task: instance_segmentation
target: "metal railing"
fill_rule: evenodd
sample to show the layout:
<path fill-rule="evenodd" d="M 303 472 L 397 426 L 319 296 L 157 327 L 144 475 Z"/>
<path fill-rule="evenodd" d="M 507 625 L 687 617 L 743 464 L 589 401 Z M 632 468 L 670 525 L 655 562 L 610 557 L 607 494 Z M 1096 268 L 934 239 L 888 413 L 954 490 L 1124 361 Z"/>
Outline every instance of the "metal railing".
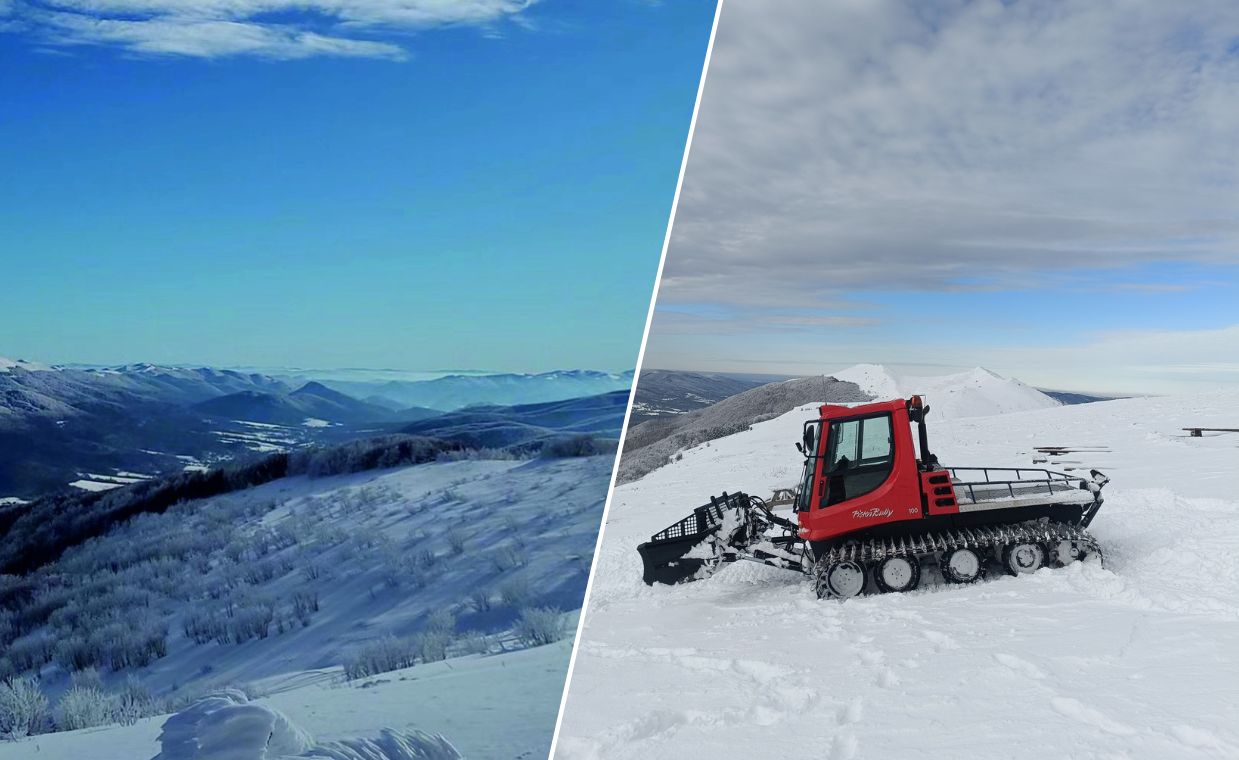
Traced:
<path fill-rule="evenodd" d="M 987 501 L 1008 497 L 1014 499 L 1021 495 L 1031 495 L 1043 493 L 1050 495 L 1060 492 L 1078 490 L 1083 479 L 1063 473 L 1037 468 L 969 467 L 947 467 L 953 485 L 957 493 L 966 488 L 970 502 Z M 984 480 L 965 481 L 959 472 L 982 473 Z M 990 473 L 1013 473 L 1014 477 L 996 479 Z M 982 499 L 977 497 L 978 487 L 983 491 Z M 1025 477 L 1026 473 L 1035 477 Z"/>

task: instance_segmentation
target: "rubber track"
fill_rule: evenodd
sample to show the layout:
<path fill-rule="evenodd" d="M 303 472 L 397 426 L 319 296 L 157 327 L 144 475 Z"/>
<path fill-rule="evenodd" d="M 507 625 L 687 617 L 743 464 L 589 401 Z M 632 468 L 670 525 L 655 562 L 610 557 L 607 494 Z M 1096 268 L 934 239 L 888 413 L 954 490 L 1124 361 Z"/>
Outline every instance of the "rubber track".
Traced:
<path fill-rule="evenodd" d="M 1033 521 L 1019 524 L 986 526 L 929 532 L 907 536 L 861 540 L 832 548 L 819 561 L 826 564 L 847 560 L 866 564 L 880 562 L 888 557 L 902 556 L 922 558 L 940 552 L 959 548 L 980 549 L 993 549 L 1017 542 L 1035 542 L 1047 547 L 1047 561 L 1055 543 L 1062 541 L 1075 541 L 1088 553 L 1104 558 L 1099 544 L 1084 528 L 1071 525 Z"/>

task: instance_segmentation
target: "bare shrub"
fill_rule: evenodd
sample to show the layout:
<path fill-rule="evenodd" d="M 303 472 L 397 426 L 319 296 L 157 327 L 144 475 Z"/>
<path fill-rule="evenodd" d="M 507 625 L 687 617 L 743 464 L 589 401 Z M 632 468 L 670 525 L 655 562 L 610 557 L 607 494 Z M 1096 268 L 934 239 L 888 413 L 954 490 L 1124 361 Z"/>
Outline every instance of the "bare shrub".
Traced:
<path fill-rule="evenodd" d="M 294 592 L 292 599 L 292 610 L 294 615 L 303 627 L 308 627 L 311 621 L 312 615 L 319 611 L 319 600 L 317 592 Z"/>
<path fill-rule="evenodd" d="M 56 714 L 56 723 L 59 730 L 70 731 L 104 725 L 111 722 L 114 708 L 111 699 L 101 691 L 92 687 L 71 687 L 61 698 L 57 705 Z"/>
<path fill-rule="evenodd" d="M 467 654 L 486 654 L 490 652 L 492 644 L 491 639 L 487 634 L 477 631 L 472 631 L 465 634 L 460 640 L 460 645 L 463 651 Z"/>
<path fill-rule="evenodd" d="M 468 598 L 468 605 L 474 610 L 479 613 L 488 611 L 493 608 L 492 597 L 490 591 L 485 589 L 474 589 L 470 594 Z"/>
<path fill-rule="evenodd" d="M 540 646 L 556 642 L 566 637 L 567 633 L 564 616 L 557 610 L 552 608 L 533 608 L 522 611 L 514 629 L 517 636 L 526 646 Z"/>
<path fill-rule="evenodd" d="M 264 639 L 268 637 L 271 625 L 275 618 L 275 605 L 268 600 L 259 600 L 237 608 L 228 627 L 229 634 L 233 643 L 240 644 L 253 639 Z"/>
<path fill-rule="evenodd" d="M 492 563 L 497 570 L 504 572 L 523 566 L 526 562 L 526 558 L 523 552 L 516 547 L 509 545 L 504 545 L 496 550 L 492 556 Z"/>
<path fill-rule="evenodd" d="M 419 634 L 416 639 L 417 653 L 421 660 L 426 663 L 441 661 L 447 658 L 447 649 L 452 640 L 452 635 L 449 631 L 432 629 Z"/>
<path fill-rule="evenodd" d="M 513 578 L 502 584 L 499 591 L 502 603 L 509 608 L 522 609 L 531 605 L 535 595 L 527 579 L 519 578 Z"/>
<path fill-rule="evenodd" d="M 416 660 L 417 653 L 416 648 L 411 642 L 389 636 L 362 647 L 346 660 L 344 666 L 346 678 L 353 680 L 412 666 Z"/>
<path fill-rule="evenodd" d="M 135 676 L 130 675 L 121 690 L 113 699 L 113 715 L 115 722 L 125 725 L 132 725 L 142 718 L 156 713 L 157 708 L 155 699 L 148 689 L 140 683 Z"/>

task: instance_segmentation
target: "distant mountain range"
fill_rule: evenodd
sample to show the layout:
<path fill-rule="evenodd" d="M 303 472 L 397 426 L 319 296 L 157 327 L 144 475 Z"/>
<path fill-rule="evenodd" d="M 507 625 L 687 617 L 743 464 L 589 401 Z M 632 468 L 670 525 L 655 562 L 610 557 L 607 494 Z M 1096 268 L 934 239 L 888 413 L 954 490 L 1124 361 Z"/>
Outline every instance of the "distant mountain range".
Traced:
<path fill-rule="evenodd" d="M 400 429 L 403 433 L 433 437 L 462 443 L 468 446 L 496 448 L 516 446 L 535 447 L 547 441 L 569 435 L 593 435 L 618 439 L 630 393 L 626 390 L 567 400 L 511 406 L 476 406 L 413 423 Z"/>
<path fill-rule="evenodd" d="M 325 373 L 320 381 L 325 385 L 354 397 L 395 409 L 418 407 L 450 411 L 477 404 L 508 405 L 548 402 L 628 390 L 632 387 L 633 371 L 614 373 L 591 370 L 560 370 L 535 374 L 504 373 L 500 374 L 452 374 L 428 380 L 375 380 L 337 379 L 332 373 Z M 313 374 L 306 370 L 303 375 Z"/>
<path fill-rule="evenodd" d="M 713 373 L 659 370 L 642 370 L 635 395 L 630 424 L 637 424 L 656 417 L 681 414 L 708 406 L 729 397 L 764 384 L 770 381 Z"/>
<path fill-rule="evenodd" d="M 223 460 L 394 431 L 400 427 L 472 405 L 509 406 L 603 394 L 622 388 L 625 400 L 632 373 L 568 371 L 530 375 L 455 375 L 422 381 L 344 382 L 294 381 L 250 371 L 134 364 L 112 367 L 59 366 L 0 358 L 0 500 L 28 499 L 70 485 L 89 490 L 103 490 L 159 474 L 202 467 Z M 531 422 L 529 436 L 493 435 L 494 440 L 539 440 L 556 427 Z M 505 416 L 504 426 L 519 423 L 523 413 Z M 469 412 L 476 418 L 499 412 L 477 410 Z"/>
<path fill-rule="evenodd" d="M 291 392 L 267 392 L 248 390 L 211 399 L 194 405 L 193 409 L 214 417 L 286 425 L 319 425 L 331 423 L 343 424 L 348 423 L 364 424 L 392 420 L 412 421 L 438 415 L 439 411 L 416 407 L 398 410 L 354 398 L 317 382 L 310 382 Z"/>
<path fill-rule="evenodd" d="M 1065 405 L 1069 405 L 1091 403 L 1102 401 L 1114 400 L 1120 398 L 1125 398 L 1125 396 L 1117 395 L 1104 396 L 1075 392 L 1040 389 L 1041 392 Z"/>

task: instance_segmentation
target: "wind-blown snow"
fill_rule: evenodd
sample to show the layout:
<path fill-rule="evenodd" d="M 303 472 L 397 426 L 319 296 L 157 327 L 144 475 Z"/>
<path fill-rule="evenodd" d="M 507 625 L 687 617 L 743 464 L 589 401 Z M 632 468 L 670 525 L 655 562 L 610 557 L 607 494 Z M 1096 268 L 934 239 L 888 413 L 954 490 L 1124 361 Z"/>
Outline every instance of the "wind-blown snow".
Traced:
<path fill-rule="evenodd" d="M 172 716 L 164 723 L 159 739 L 161 751 L 153 760 L 263 760 L 288 755 L 299 755 L 311 748 L 314 742 L 310 734 L 294 724 L 282 712 L 263 705 L 250 703 L 247 697 L 239 691 L 229 690 L 202 699 L 190 707 Z"/>
<path fill-rule="evenodd" d="M 939 420 L 981 416 L 1056 407 L 1060 402 L 1018 380 L 1006 378 L 980 367 L 961 373 L 938 376 L 899 376 L 883 365 L 862 364 L 831 374 L 838 379 L 854 383 L 879 401 L 921 395 L 931 407 L 935 419 Z"/>
<path fill-rule="evenodd" d="M 557 748 L 559 759 L 763 757 L 790 753 L 833 758 L 950 757 L 1161 759 L 1239 757 L 1239 538 L 1239 435 L 1189 438 L 1179 428 L 1191 425 L 1239 426 L 1239 393 L 1207 397 L 1130 399 L 964 419 L 931 418 L 930 444 L 947 465 L 1031 466 L 1035 446 L 1109 447 L 1107 451 L 1051 457 L 1045 465 L 1059 469 L 1097 467 L 1111 476 L 1104 507 L 1091 528 L 1108 553 L 1105 569 L 1092 562 L 964 587 L 928 583 L 912 594 L 867 596 L 846 601 L 817 601 L 807 581 L 797 574 L 751 563 L 729 565 L 707 580 L 673 587 L 643 585 L 636 545 L 720 491 L 746 490 L 765 496 L 772 487 L 794 485 L 801 468 L 793 446 L 811 406 L 687 452 L 682 460 L 615 490 Z"/>
<path fill-rule="evenodd" d="M 204 698 L 185 710 L 167 719 L 159 737 L 161 751 L 153 760 L 291 760 L 295 758 L 322 758 L 326 760 L 459 760 L 461 756 L 445 738 L 418 731 L 402 731 L 386 728 L 376 738 L 353 738 L 318 744 L 308 731 L 293 722 L 279 710 L 250 700 L 240 691 L 228 690 Z"/>

